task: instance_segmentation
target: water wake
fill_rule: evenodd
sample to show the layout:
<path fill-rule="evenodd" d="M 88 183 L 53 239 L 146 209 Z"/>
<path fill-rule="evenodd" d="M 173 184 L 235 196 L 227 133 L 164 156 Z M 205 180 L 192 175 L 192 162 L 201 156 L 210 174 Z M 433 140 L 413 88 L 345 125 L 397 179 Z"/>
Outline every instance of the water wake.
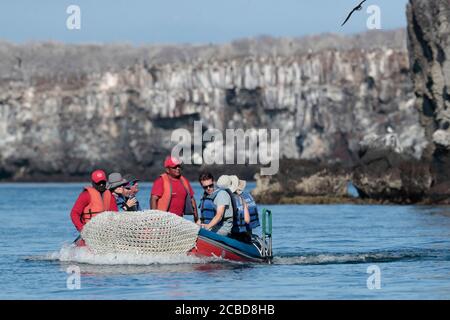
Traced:
<path fill-rule="evenodd" d="M 95 254 L 86 247 L 79 247 L 72 245 L 65 245 L 57 252 L 53 252 L 45 255 L 28 257 L 24 260 L 31 261 L 49 261 L 68 262 L 96 265 L 151 265 L 162 264 L 166 265 L 171 264 L 202 264 L 212 262 L 217 262 L 224 259 L 218 258 L 201 258 L 184 254 L 171 255 L 165 254 L 158 254 L 146 255 L 129 253 L 111 254 Z"/>
<path fill-rule="evenodd" d="M 357 253 L 311 253 L 303 255 L 297 255 L 293 254 L 282 256 L 275 256 L 273 260 L 273 264 L 284 265 L 313 265 L 336 264 L 347 264 L 370 263 L 395 262 L 398 261 L 411 261 L 429 259 L 436 259 L 442 257 L 448 256 L 448 252 L 443 253 L 442 251 L 430 250 L 399 250 L 397 251 L 384 251 Z"/>
<path fill-rule="evenodd" d="M 66 263 L 78 263 L 91 265 L 106 266 L 125 265 L 134 266 L 177 265 L 181 264 L 200 265 L 212 264 L 247 265 L 255 264 L 229 261 L 219 257 L 200 257 L 184 254 L 171 255 L 157 254 L 148 255 L 127 253 L 95 254 L 86 247 L 78 247 L 72 244 L 66 244 L 57 252 L 53 252 L 45 255 L 26 257 L 25 261 L 50 261 Z M 403 261 L 432 260 L 446 260 L 450 259 L 450 251 L 441 249 L 400 249 L 398 250 L 375 251 L 369 252 L 349 252 L 335 253 L 317 252 L 301 254 L 291 253 L 275 255 L 273 259 L 273 264 L 278 265 L 310 265 L 343 264 L 376 263 Z"/>

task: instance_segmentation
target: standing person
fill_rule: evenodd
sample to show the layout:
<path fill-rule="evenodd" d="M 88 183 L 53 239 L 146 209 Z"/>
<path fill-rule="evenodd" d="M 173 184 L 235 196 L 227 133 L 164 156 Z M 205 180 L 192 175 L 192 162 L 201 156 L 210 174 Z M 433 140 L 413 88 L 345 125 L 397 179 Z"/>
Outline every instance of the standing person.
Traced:
<path fill-rule="evenodd" d="M 181 173 L 181 161 L 173 157 L 169 156 L 164 160 L 165 173 L 161 174 L 155 181 L 151 192 L 150 203 L 150 208 L 170 212 L 182 217 L 184 215 L 193 214 L 195 223 L 200 223 L 198 217 L 196 203 L 194 197 L 194 192 L 189 182 Z"/>
<path fill-rule="evenodd" d="M 199 180 L 202 187 L 205 191 L 200 204 L 201 212 L 202 227 L 213 232 L 226 236 L 230 236 L 233 225 L 233 220 L 236 210 L 236 205 L 233 198 L 233 192 L 235 192 L 237 188 L 237 184 L 232 182 L 229 176 L 220 176 L 217 182 L 218 188 L 216 189 L 214 185 L 214 178 L 212 174 L 207 172 L 200 175 Z"/>
<path fill-rule="evenodd" d="M 137 211 L 133 209 L 136 207 L 137 200 L 134 198 L 129 198 L 126 191 L 125 187 L 128 183 L 128 181 L 122 177 L 121 173 L 114 172 L 116 173 L 111 173 L 108 177 L 108 181 L 106 186 L 108 190 L 112 193 L 113 197 L 115 200 L 118 208 L 120 208 L 124 211 Z"/>
<path fill-rule="evenodd" d="M 106 174 L 103 170 L 95 170 L 91 175 L 92 186 L 85 186 L 75 203 L 71 211 L 71 219 L 76 229 L 80 232 L 88 221 L 95 216 L 105 211 L 118 211 L 116 202 L 110 191 L 106 189 L 106 185 L 107 181 Z"/>

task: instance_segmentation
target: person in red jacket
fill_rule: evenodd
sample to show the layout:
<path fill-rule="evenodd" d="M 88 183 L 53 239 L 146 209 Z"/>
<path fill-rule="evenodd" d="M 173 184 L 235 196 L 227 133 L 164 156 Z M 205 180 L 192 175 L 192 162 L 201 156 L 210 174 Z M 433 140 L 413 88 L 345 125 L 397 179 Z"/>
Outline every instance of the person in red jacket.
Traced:
<path fill-rule="evenodd" d="M 115 200 L 110 191 L 106 189 L 107 178 L 106 173 L 102 170 L 95 170 L 91 175 L 92 186 L 85 187 L 76 201 L 71 211 L 71 219 L 77 230 L 80 232 L 88 221 L 96 215 L 105 211 L 119 211 Z"/>
<path fill-rule="evenodd" d="M 150 198 L 150 208 L 170 212 L 182 217 L 185 215 L 193 215 L 195 223 L 200 223 L 198 216 L 196 203 L 194 197 L 194 192 L 189 182 L 181 173 L 181 161 L 173 157 L 169 156 L 164 160 L 165 173 L 161 174 L 154 182 Z"/>

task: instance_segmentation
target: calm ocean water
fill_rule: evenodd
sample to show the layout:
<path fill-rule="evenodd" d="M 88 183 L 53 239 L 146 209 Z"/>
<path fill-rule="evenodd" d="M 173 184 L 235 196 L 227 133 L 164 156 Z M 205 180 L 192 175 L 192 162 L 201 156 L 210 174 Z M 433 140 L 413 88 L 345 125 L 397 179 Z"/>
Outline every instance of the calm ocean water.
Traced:
<path fill-rule="evenodd" d="M 83 184 L 0 184 L 0 299 L 258 299 L 450 299 L 450 207 L 393 206 L 319 205 L 286 205 L 264 206 L 273 210 L 273 229 L 274 261 L 273 265 L 214 262 L 181 257 L 172 261 L 153 259 L 141 260 L 137 266 L 129 257 L 118 264 L 73 255 L 73 261 L 66 261 L 68 245 L 78 235 L 69 218 L 70 210 Z M 77 266 L 81 269 L 80 289 L 71 290 L 67 288 L 67 268 Z M 367 272 L 379 269 L 380 289 L 368 289 L 368 278 L 378 275 Z M 149 184 L 144 184 L 138 198 L 144 208 L 148 208 Z M 200 190 L 196 188 L 196 196 L 200 196 Z"/>

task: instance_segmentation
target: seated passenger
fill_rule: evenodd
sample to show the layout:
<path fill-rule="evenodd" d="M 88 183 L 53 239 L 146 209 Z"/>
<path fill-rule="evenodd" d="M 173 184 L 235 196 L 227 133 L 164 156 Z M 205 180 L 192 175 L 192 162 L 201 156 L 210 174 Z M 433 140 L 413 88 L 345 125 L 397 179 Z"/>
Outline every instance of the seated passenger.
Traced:
<path fill-rule="evenodd" d="M 125 211 L 134 211 L 130 210 L 135 206 L 137 201 L 135 198 L 129 200 L 125 195 L 125 187 L 128 183 L 128 181 L 122 177 L 121 173 L 111 173 L 108 177 L 108 182 L 106 186 L 107 188 L 112 194 L 116 202 L 118 208 L 120 208 Z"/>
<path fill-rule="evenodd" d="M 106 173 L 102 170 L 95 170 L 91 175 L 92 186 L 87 186 L 83 188 L 83 190 L 76 201 L 71 211 L 70 215 L 73 223 L 77 230 L 81 232 L 85 224 L 91 220 L 95 216 L 106 211 L 118 211 L 116 203 L 110 192 L 106 188 Z M 79 237 L 74 241 L 76 242 L 81 239 Z"/>
<path fill-rule="evenodd" d="M 128 185 L 125 185 L 124 196 L 125 196 L 127 200 L 134 199 L 136 199 L 136 203 L 134 206 L 130 207 L 128 211 L 140 211 L 142 210 L 140 206 L 139 202 L 136 197 L 136 195 L 139 191 L 139 181 L 141 180 L 136 179 L 133 175 L 129 174 L 124 175 L 124 179 L 128 181 Z"/>
<path fill-rule="evenodd" d="M 237 184 L 236 192 L 234 194 L 237 209 L 237 213 L 234 218 L 233 223 L 233 227 L 231 237 L 241 241 L 247 242 L 251 242 L 252 229 L 260 226 L 258 212 L 256 204 L 252 196 L 248 192 L 244 192 L 246 185 L 246 181 L 240 179 L 235 175 L 230 177 L 233 184 Z"/>
<path fill-rule="evenodd" d="M 228 176 L 221 176 L 217 182 L 218 188 L 215 190 L 214 181 L 214 177 L 210 172 L 200 174 L 199 181 L 204 191 L 204 193 L 200 204 L 202 227 L 217 233 L 221 235 L 228 236 L 231 232 L 233 224 L 233 216 L 236 211 L 236 207 L 233 199 L 232 192 L 236 191 L 237 185 L 231 185 L 231 182 Z"/>

